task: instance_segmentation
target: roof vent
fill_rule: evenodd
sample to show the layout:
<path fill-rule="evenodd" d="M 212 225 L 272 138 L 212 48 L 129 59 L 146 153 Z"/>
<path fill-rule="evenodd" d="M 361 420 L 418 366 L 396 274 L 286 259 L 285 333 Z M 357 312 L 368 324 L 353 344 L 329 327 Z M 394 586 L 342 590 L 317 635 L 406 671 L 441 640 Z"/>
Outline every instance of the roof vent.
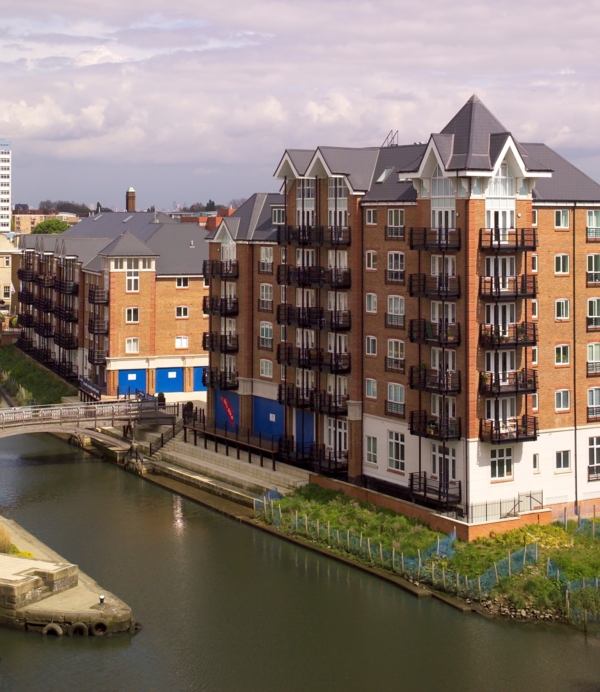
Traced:
<path fill-rule="evenodd" d="M 194 244 L 194 240 L 192 240 L 194 239 L 190 240 L 190 248 L 194 248 L 195 247 Z"/>
<path fill-rule="evenodd" d="M 130 215 L 123 219 L 122 223 L 126 223 L 127 222 L 133 218 L 133 215 Z"/>
<path fill-rule="evenodd" d="M 97 216 L 93 217 L 93 221 L 95 221 L 102 217 L 104 215 L 102 214 L 98 214 Z"/>

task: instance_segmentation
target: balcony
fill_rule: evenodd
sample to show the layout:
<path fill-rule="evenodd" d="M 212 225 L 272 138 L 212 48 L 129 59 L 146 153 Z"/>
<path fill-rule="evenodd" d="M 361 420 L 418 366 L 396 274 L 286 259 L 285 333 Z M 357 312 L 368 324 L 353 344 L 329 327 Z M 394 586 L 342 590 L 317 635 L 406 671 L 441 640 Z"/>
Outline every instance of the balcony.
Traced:
<path fill-rule="evenodd" d="M 278 402 L 285 406 L 291 406 L 295 408 L 304 409 L 310 408 L 312 405 L 315 392 L 314 388 L 308 387 L 298 387 L 294 385 L 287 385 L 281 384 L 278 388 Z"/>
<path fill-rule="evenodd" d="M 461 481 L 445 481 L 442 479 L 427 477 L 427 473 L 423 471 L 421 472 L 414 472 L 410 474 L 409 486 L 410 492 L 413 498 L 417 498 L 426 505 L 432 505 L 440 509 L 448 509 L 459 506 L 462 502 L 462 490 Z"/>
<path fill-rule="evenodd" d="M 258 312 L 264 312 L 273 313 L 273 300 L 258 299 L 257 308 Z"/>
<path fill-rule="evenodd" d="M 54 334 L 54 325 L 50 322 L 46 322 L 34 321 L 34 332 L 41 337 L 46 338 L 52 338 Z"/>
<path fill-rule="evenodd" d="M 237 390 L 239 385 L 238 380 L 238 372 L 222 371 L 216 368 L 204 368 L 202 375 L 202 382 L 205 387 L 222 390 Z"/>
<path fill-rule="evenodd" d="M 586 227 L 586 242 L 591 243 L 600 243 L 600 228 L 594 227 Z"/>
<path fill-rule="evenodd" d="M 405 329 L 405 314 L 392 314 L 385 312 L 385 327 L 399 329 Z"/>
<path fill-rule="evenodd" d="M 427 392 L 446 394 L 453 393 L 459 393 L 461 390 L 461 379 L 460 372 L 435 370 L 426 368 L 421 366 L 411 366 L 409 373 L 409 384 L 411 389 Z"/>
<path fill-rule="evenodd" d="M 17 272 L 17 276 L 20 281 L 29 282 L 34 282 L 34 272 L 32 269 L 24 268 L 20 268 Z"/>
<path fill-rule="evenodd" d="M 107 354 L 105 350 L 98 350 L 94 349 L 88 351 L 88 361 L 91 365 L 95 365 L 100 366 L 106 365 L 106 360 Z"/>
<path fill-rule="evenodd" d="M 59 320 L 66 322 L 72 323 L 78 321 L 78 310 L 70 307 L 55 306 L 53 312 L 54 316 Z"/>
<path fill-rule="evenodd" d="M 600 406 L 587 406 L 587 422 L 596 422 L 600 421 Z"/>
<path fill-rule="evenodd" d="M 498 228 L 482 228 L 480 231 L 480 250 L 492 250 L 498 252 L 535 251 L 538 246 L 537 230 L 533 228 L 510 229 Z"/>
<path fill-rule="evenodd" d="M 88 323 L 88 330 L 90 334 L 99 335 L 104 335 L 108 334 L 108 320 L 104 319 L 96 318 L 89 318 Z"/>
<path fill-rule="evenodd" d="M 326 327 L 333 331 L 346 331 L 351 329 L 351 312 L 348 310 L 336 310 L 334 311 L 328 311 L 326 319 Z"/>
<path fill-rule="evenodd" d="M 262 350 L 273 351 L 273 337 L 257 336 L 257 349 Z"/>
<path fill-rule="evenodd" d="M 56 332 L 54 335 L 54 343 L 61 348 L 68 350 L 74 350 L 78 348 L 78 336 L 75 334 L 66 333 L 62 333 Z"/>
<path fill-rule="evenodd" d="M 596 331 L 600 330 L 600 317 L 596 316 L 592 317 L 588 316 L 586 319 L 586 327 L 588 332 Z"/>
<path fill-rule="evenodd" d="M 410 321 L 409 336 L 409 340 L 413 343 L 427 344 L 437 346 L 458 346 L 461 340 L 460 325 L 455 323 L 440 322 L 438 323 L 426 321 L 422 319 L 418 319 Z"/>
<path fill-rule="evenodd" d="M 385 240 L 392 240 L 405 241 L 405 226 L 385 226 Z"/>
<path fill-rule="evenodd" d="M 95 305 L 108 305 L 108 290 L 102 289 L 95 286 L 90 286 L 88 296 L 88 303 Z"/>
<path fill-rule="evenodd" d="M 587 362 L 586 367 L 586 371 L 587 377 L 600 377 L 600 362 Z"/>
<path fill-rule="evenodd" d="M 202 339 L 202 348 L 207 351 L 225 353 L 237 353 L 239 349 L 239 343 L 238 336 L 234 334 L 220 334 L 216 332 L 204 332 Z"/>
<path fill-rule="evenodd" d="M 49 313 L 53 313 L 54 309 L 54 301 L 50 298 L 41 297 L 35 296 L 33 303 L 35 308 L 42 312 Z"/>
<path fill-rule="evenodd" d="M 58 375 L 64 379 L 71 380 L 78 380 L 78 366 L 66 360 L 54 362 L 53 369 Z"/>
<path fill-rule="evenodd" d="M 416 250 L 443 252 L 459 250 L 461 246 L 460 229 L 448 228 L 410 228 L 410 248 Z"/>
<path fill-rule="evenodd" d="M 79 283 L 74 281 L 59 280 L 55 278 L 54 281 L 54 290 L 60 294 L 77 296 L 79 292 Z"/>
<path fill-rule="evenodd" d="M 482 395 L 495 396 L 536 393 L 538 390 L 538 374 L 537 370 L 522 370 L 513 372 L 495 373 L 481 372 L 480 377 L 479 390 Z"/>
<path fill-rule="evenodd" d="M 480 277 L 479 286 L 479 294 L 481 298 L 497 300 L 512 300 L 520 298 L 535 298 L 537 295 L 537 277 L 530 275 L 523 275 L 521 276 L 491 277 Z"/>
<path fill-rule="evenodd" d="M 443 441 L 458 440 L 461 438 L 461 419 L 433 416 L 424 410 L 410 411 L 409 427 L 410 433 L 417 436 Z"/>
<path fill-rule="evenodd" d="M 385 371 L 392 372 L 401 373 L 405 373 L 405 359 L 385 357 Z"/>
<path fill-rule="evenodd" d="M 588 465 L 588 482 L 596 481 L 600 480 L 600 465 Z"/>
<path fill-rule="evenodd" d="M 536 441 L 538 432 L 538 421 L 536 416 L 525 415 L 520 418 L 509 419 L 505 421 L 485 420 L 480 420 L 480 441 L 494 444 L 503 444 L 509 442 Z"/>
<path fill-rule="evenodd" d="M 239 309 L 238 298 L 221 298 L 217 296 L 204 296 L 203 301 L 203 314 L 229 316 L 234 316 L 238 315 Z"/>
<path fill-rule="evenodd" d="M 351 357 L 349 353 L 327 353 L 322 360 L 323 369 L 333 373 L 349 373 L 351 370 Z"/>
<path fill-rule="evenodd" d="M 27 337 L 23 331 L 22 331 L 20 335 L 17 340 L 17 347 L 26 352 L 31 352 L 34 346 L 33 338 Z"/>
<path fill-rule="evenodd" d="M 34 276 L 34 283 L 42 288 L 54 288 L 54 276 L 43 273 L 36 273 Z"/>
<path fill-rule="evenodd" d="M 334 289 L 349 289 L 351 286 L 351 270 L 346 268 L 330 268 L 332 269 L 323 270 L 323 285 L 328 286 Z"/>
<path fill-rule="evenodd" d="M 273 273 L 273 262 L 267 262 L 259 261 L 258 264 L 258 274 L 272 275 Z"/>
<path fill-rule="evenodd" d="M 46 348 L 32 348 L 31 354 L 35 359 L 42 363 L 46 365 L 53 365 L 55 361 L 55 356 L 54 352 L 50 349 Z"/>
<path fill-rule="evenodd" d="M 293 353 L 293 362 L 297 363 L 297 367 L 307 369 L 320 368 L 324 361 L 324 353 L 322 348 L 305 348 L 301 347 L 295 349 Z"/>
<path fill-rule="evenodd" d="M 405 403 L 401 403 L 385 400 L 385 413 L 398 418 L 405 419 Z"/>
<path fill-rule="evenodd" d="M 511 348 L 521 346 L 533 346 L 537 344 L 537 325 L 534 323 L 523 322 L 518 324 L 496 325 L 480 325 L 480 346 L 490 348 Z"/>
<path fill-rule="evenodd" d="M 413 297 L 428 298 L 440 300 L 460 297 L 460 278 L 447 276 L 432 276 L 424 274 L 411 274 L 409 277 L 409 295 Z"/>
<path fill-rule="evenodd" d="M 281 285 L 294 285 L 307 287 L 314 286 L 321 286 L 323 282 L 323 268 L 314 266 L 310 267 L 300 267 L 285 264 L 277 266 L 277 283 Z"/>
<path fill-rule="evenodd" d="M 312 405 L 313 409 L 322 414 L 330 416 L 347 415 L 348 411 L 348 399 L 346 395 L 332 394 L 322 391 L 318 391 L 314 393 L 314 400 Z"/>
<path fill-rule="evenodd" d="M 278 226 L 277 233 L 278 245 L 309 246 L 313 246 L 320 245 L 322 240 L 323 232 L 321 227 L 309 226 Z"/>
<path fill-rule="evenodd" d="M 600 272 L 589 272 L 589 270 L 586 274 L 586 287 L 597 287 L 600 283 Z"/>
<path fill-rule="evenodd" d="M 34 326 L 34 317 L 32 313 L 18 313 L 18 326 L 25 328 L 30 328 Z"/>
<path fill-rule="evenodd" d="M 385 270 L 385 283 L 389 285 L 405 285 L 405 270 Z"/>
<path fill-rule="evenodd" d="M 327 247 L 349 247 L 351 244 L 351 227 L 326 227 L 323 229 L 322 244 Z"/>
<path fill-rule="evenodd" d="M 323 308 L 311 307 L 295 307 L 289 304 L 280 304 L 277 308 L 277 320 L 278 324 L 282 324 L 290 326 L 307 327 L 322 327 L 324 320 L 324 312 Z"/>
<path fill-rule="evenodd" d="M 19 303 L 23 305 L 34 305 L 34 295 L 32 291 L 25 289 L 20 291 L 19 291 L 17 295 Z"/>

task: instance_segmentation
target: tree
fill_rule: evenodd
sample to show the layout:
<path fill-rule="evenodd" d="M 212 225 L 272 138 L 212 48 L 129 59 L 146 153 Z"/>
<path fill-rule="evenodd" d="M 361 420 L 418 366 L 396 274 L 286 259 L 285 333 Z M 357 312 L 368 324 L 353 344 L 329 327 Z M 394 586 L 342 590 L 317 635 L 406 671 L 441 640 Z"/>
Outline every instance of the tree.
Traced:
<path fill-rule="evenodd" d="M 210 198 L 206 205 L 205 210 L 208 211 L 216 211 L 216 206 L 215 202 L 211 199 Z"/>
<path fill-rule="evenodd" d="M 230 207 L 234 209 L 234 210 L 239 208 L 240 207 L 247 201 L 247 198 L 243 197 L 241 198 L 235 198 L 231 199 L 229 203 Z"/>
<path fill-rule="evenodd" d="M 205 210 L 205 208 L 204 204 L 197 202 L 189 206 L 190 207 L 185 207 L 181 210 L 182 212 L 197 213 L 201 212 Z"/>
<path fill-rule="evenodd" d="M 33 234 L 59 234 L 65 231 L 69 228 L 69 224 L 59 219 L 48 219 L 40 223 L 33 228 L 31 232 Z"/>
<path fill-rule="evenodd" d="M 59 200 L 54 201 L 50 200 L 41 201 L 38 209 L 47 211 L 51 209 L 55 209 L 59 211 L 77 214 L 89 214 L 90 210 L 88 205 L 71 201 Z"/>
<path fill-rule="evenodd" d="M 46 211 L 54 209 L 54 204 L 55 203 L 50 200 L 44 200 L 39 203 L 38 208 L 43 211 Z"/>

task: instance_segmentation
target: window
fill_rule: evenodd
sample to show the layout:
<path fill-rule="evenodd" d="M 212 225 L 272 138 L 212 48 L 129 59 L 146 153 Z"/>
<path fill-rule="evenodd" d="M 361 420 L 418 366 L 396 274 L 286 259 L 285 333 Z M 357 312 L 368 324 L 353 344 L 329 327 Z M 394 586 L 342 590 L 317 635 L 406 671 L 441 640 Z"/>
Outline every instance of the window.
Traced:
<path fill-rule="evenodd" d="M 388 339 L 388 358 L 396 360 L 403 360 L 405 357 L 404 345 L 404 341 L 395 339 Z"/>
<path fill-rule="evenodd" d="M 557 390 L 555 393 L 555 411 L 566 411 L 570 409 L 570 390 Z"/>
<path fill-rule="evenodd" d="M 189 316 L 189 310 L 188 306 L 177 306 L 176 309 L 176 318 L 181 319 L 188 318 Z"/>
<path fill-rule="evenodd" d="M 139 292 L 139 260 L 130 258 L 126 260 L 127 265 L 126 284 L 126 292 Z"/>
<path fill-rule="evenodd" d="M 566 365 L 570 363 L 570 349 L 569 345 L 559 345 L 555 347 L 555 364 L 560 365 Z"/>
<path fill-rule="evenodd" d="M 532 226 L 535 227 L 538 225 L 538 210 L 536 209 L 532 209 Z"/>
<path fill-rule="evenodd" d="M 285 208 L 273 208 L 272 213 L 272 223 L 275 225 L 281 225 L 285 223 Z"/>
<path fill-rule="evenodd" d="M 565 229 L 569 228 L 569 209 L 561 209 L 559 210 L 555 210 L 555 228 Z"/>
<path fill-rule="evenodd" d="M 373 251 L 366 251 L 366 269 L 371 270 L 377 270 L 377 252 Z"/>
<path fill-rule="evenodd" d="M 536 254 L 532 254 L 531 257 L 531 269 L 532 273 L 537 273 L 538 269 L 538 255 Z"/>
<path fill-rule="evenodd" d="M 145 270 L 149 270 L 152 269 L 152 260 L 148 258 L 145 258 L 141 259 L 141 269 Z"/>
<path fill-rule="evenodd" d="M 273 378 L 273 364 L 271 360 L 261 359 L 260 362 L 260 376 L 269 378 Z"/>
<path fill-rule="evenodd" d="M 600 343 L 596 342 L 597 343 L 591 343 L 587 345 L 587 371 L 588 375 L 596 373 L 600 373 Z"/>
<path fill-rule="evenodd" d="M 537 365 L 538 363 L 538 348 L 537 346 L 531 348 L 531 359 L 532 365 Z"/>
<path fill-rule="evenodd" d="M 539 453 L 535 453 L 534 452 L 532 461 L 533 469 L 534 473 L 538 473 L 540 472 L 539 461 Z"/>
<path fill-rule="evenodd" d="M 391 327 L 404 327 L 404 297 L 400 296 L 388 296 L 386 320 L 386 326 Z"/>
<path fill-rule="evenodd" d="M 369 225 L 376 225 L 377 223 L 377 209 L 366 209 L 366 224 Z"/>
<path fill-rule="evenodd" d="M 368 463 L 377 464 L 377 438 L 373 436 L 366 436 L 366 460 Z"/>
<path fill-rule="evenodd" d="M 280 330 L 280 341 L 285 342 L 287 341 L 287 326 L 285 325 L 281 325 Z"/>
<path fill-rule="evenodd" d="M 531 316 L 533 319 L 537 319 L 539 315 L 538 314 L 538 301 L 536 300 L 532 300 L 531 303 Z"/>
<path fill-rule="evenodd" d="M 210 286 L 210 282 L 209 278 L 205 277 L 203 277 L 203 285 L 206 289 L 207 288 Z"/>
<path fill-rule="evenodd" d="M 388 431 L 388 467 L 395 470 L 404 471 L 405 465 L 404 434 L 392 431 Z"/>
<path fill-rule="evenodd" d="M 432 443 L 431 447 L 432 457 L 432 474 L 437 475 L 439 470 L 440 477 L 441 476 L 449 475 L 450 480 L 456 480 L 456 450 L 446 446 L 444 455 L 444 447 L 440 444 Z"/>
<path fill-rule="evenodd" d="M 556 254 L 555 257 L 555 274 L 569 274 L 569 254 Z"/>
<path fill-rule="evenodd" d="M 587 328 L 596 328 L 600 327 L 600 298 L 594 298 L 588 299 L 587 322 Z"/>
<path fill-rule="evenodd" d="M 263 310 L 272 311 L 273 307 L 273 286 L 270 284 L 260 284 L 259 310 Z"/>
<path fill-rule="evenodd" d="M 370 355 L 377 356 L 377 341 L 376 337 L 372 336 L 366 336 L 366 355 Z"/>
<path fill-rule="evenodd" d="M 567 299 L 559 299 L 555 301 L 555 316 L 557 320 L 565 320 L 569 319 L 570 315 L 570 301 Z"/>
<path fill-rule="evenodd" d="M 187 277 L 177 277 L 176 280 L 176 288 L 189 288 L 189 278 Z"/>
<path fill-rule="evenodd" d="M 283 247 L 280 250 L 280 254 L 281 264 L 285 264 L 286 263 L 287 253 L 287 248 Z"/>
<path fill-rule="evenodd" d="M 531 394 L 532 410 L 537 411 L 539 407 L 539 404 L 538 393 Z"/>
<path fill-rule="evenodd" d="M 286 379 L 286 366 L 282 364 L 281 366 L 280 364 L 280 379 L 283 381 L 287 380 Z"/>
<path fill-rule="evenodd" d="M 261 322 L 260 325 L 259 346 L 263 348 L 271 349 L 273 344 L 273 326 L 271 322 Z"/>
<path fill-rule="evenodd" d="M 139 338 L 126 338 L 126 353 L 130 354 L 139 353 Z"/>
<path fill-rule="evenodd" d="M 388 209 L 388 226 L 394 228 L 400 228 L 404 226 L 404 209 Z"/>
<path fill-rule="evenodd" d="M 272 272 L 273 260 L 273 247 L 267 247 L 261 246 L 260 250 L 259 271 L 265 272 Z"/>
<path fill-rule="evenodd" d="M 177 336 L 175 342 L 175 348 L 178 349 L 187 349 L 188 347 L 188 337 L 186 336 Z"/>
<path fill-rule="evenodd" d="M 600 410 L 600 387 L 593 387 L 588 389 L 588 418 L 591 414 L 595 419 L 597 417 Z"/>
<path fill-rule="evenodd" d="M 491 478 L 495 479 L 512 478 L 512 448 L 508 447 L 509 448 L 501 448 L 491 451 Z"/>
<path fill-rule="evenodd" d="M 136 307 L 130 307 L 126 309 L 126 323 L 139 323 L 139 309 Z"/>
<path fill-rule="evenodd" d="M 404 253 L 400 252 L 388 252 L 388 263 L 386 277 L 386 282 L 404 282 L 404 269 L 405 265 L 404 260 Z"/>
<path fill-rule="evenodd" d="M 10 267 L 10 256 L 5 256 L 4 259 L 4 266 L 6 267 Z"/>
<path fill-rule="evenodd" d="M 368 398 L 377 399 L 377 381 L 373 379 L 367 378 L 366 381 L 366 397 Z"/>
<path fill-rule="evenodd" d="M 10 286 L 3 286 L 3 299 L 10 299 Z"/>
<path fill-rule="evenodd" d="M 375 183 L 382 183 L 387 179 L 394 169 L 393 167 L 389 167 L 384 169 L 384 170 L 377 179 Z"/>
<path fill-rule="evenodd" d="M 377 313 L 377 295 L 372 293 L 366 293 L 366 312 L 371 313 Z"/>
<path fill-rule="evenodd" d="M 386 413 L 404 418 L 405 412 L 405 389 L 403 385 L 394 383 L 388 383 L 388 396 L 386 404 Z"/>
<path fill-rule="evenodd" d="M 114 260 L 113 265 L 114 269 L 117 270 L 122 270 L 124 266 L 123 262 L 125 261 L 121 258 L 118 258 Z"/>
<path fill-rule="evenodd" d="M 589 437 L 589 457 L 588 461 L 590 466 L 600 466 L 600 437 Z"/>
<path fill-rule="evenodd" d="M 570 450 L 564 451 L 556 451 L 556 470 L 566 470 L 570 469 Z"/>

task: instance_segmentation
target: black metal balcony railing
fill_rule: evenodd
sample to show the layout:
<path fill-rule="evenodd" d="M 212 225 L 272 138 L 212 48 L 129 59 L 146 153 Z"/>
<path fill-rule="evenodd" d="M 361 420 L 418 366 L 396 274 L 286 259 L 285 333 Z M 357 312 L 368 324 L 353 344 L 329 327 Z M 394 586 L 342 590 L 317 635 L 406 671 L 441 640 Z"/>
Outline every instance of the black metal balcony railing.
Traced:
<path fill-rule="evenodd" d="M 311 307 L 295 307 L 289 304 L 281 304 L 277 306 L 277 323 L 290 326 L 295 325 L 301 327 L 322 327 L 324 323 L 324 312 L 323 308 Z"/>
<path fill-rule="evenodd" d="M 535 416 L 525 415 L 520 418 L 507 419 L 506 421 L 484 420 L 480 420 L 480 441 L 487 442 L 493 444 L 501 444 L 512 441 L 517 442 L 537 440 L 538 430 L 538 421 Z"/>
<path fill-rule="evenodd" d="M 36 307 L 39 311 L 47 313 L 53 313 L 54 309 L 54 303 L 52 298 L 42 297 L 36 296 L 33 301 L 34 307 Z"/>
<path fill-rule="evenodd" d="M 593 286 L 597 286 L 595 285 L 600 284 L 600 272 L 589 272 L 589 270 L 586 274 L 586 284 L 588 287 Z"/>
<path fill-rule="evenodd" d="M 385 271 L 385 284 L 393 284 L 404 285 L 405 281 L 405 270 L 389 270 L 389 269 Z"/>
<path fill-rule="evenodd" d="M 415 250 L 434 251 L 443 252 L 453 250 L 460 250 L 461 244 L 461 236 L 460 229 L 456 228 L 420 228 L 410 228 L 410 248 Z"/>
<path fill-rule="evenodd" d="M 273 273 L 273 262 L 269 262 L 259 261 L 258 264 L 258 273 L 261 274 L 265 274 L 272 275 Z"/>
<path fill-rule="evenodd" d="M 323 271 L 323 284 L 332 288 L 347 289 L 351 287 L 351 270 L 346 268 L 331 268 Z"/>
<path fill-rule="evenodd" d="M 308 369 L 321 367 L 324 361 L 324 352 L 322 348 L 315 348 L 301 347 L 295 349 L 293 352 L 293 363 L 295 362 L 299 368 Z"/>
<path fill-rule="evenodd" d="M 104 335 L 108 334 L 108 320 L 99 318 L 91 318 L 91 316 L 88 320 L 88 330 L 90 334 L 99 335 Z"/>
<path fill-rule="evenodd" d="M 385 326 L 389 328 L 404 329 L 405 327 L 405 314 L 392 314 L 385 312 Z"/>
<path fill-rule="evenodd" d="M 294 348 L 291 344 L 285 343 L 281 343 L 277 345 L 276 354 L 276 360 L 278 364 L 283 365 L 287 365 L 291 366 L 293 362 L 294 354 Z"/>
<path fill-rule="evenodd" d="M 405 240 L 405 226 L 385 226 L 385 240 Z"/>
<path fill-rule="evenodd" d="M 484 372 L 480 373 L 480 380 L 479 389 L 481 394 L 493 396 L 500 395 L 508 395 L 534 393 L 538 391 L 538 375 L 537 370 L 522 370 L 520 371 L 497 373 L 492 373 Z"/>
<path fill-rule="evenodd" d="M 537 229 L 531 228 L 510 229 L 498 228 L 482 228 L 480 231 L 480 249 L 484 250 L 505 251 L 533 251 L 537 249 L 538 245 Z"/>
<path fill-rule="evenodd" d="M 88 303 L 96 305 L 108 305 L 108 290 L 102 289 L 95 286 L 90 286 L 88 296 Z"/>
<path fill-rule="evenodd" d="M 409 295 L 413 297 L 440 299 L 456 298 L 460 297 L 460 277 L 440 276 L 432 276 L 424 274 L 411 274 L 409 277 Z"/>
<path fill-rule="evenodd" d="M 498 348 L 508 348 L 522 346 L 531 346 L 537 344 L 537 325 L 534 323 L 522 322 L 522 323 L 502 325 L 480 325 L 480 344 L 483 347 Z"/>
<path fill-rule="evenodd" d="M 257 341 L 257 345 L 258 349 L 272 351 L 273 349 L 273 337 L 258 336 Z"/>
<path fill-rule="evenodd" d="M 54 278 L 54 290 L 61 294 L 67 295 L 71 295 L 76 296 L 79 292 L 79 283 L 74 281 L 61 280 Z"/>
<path fill-rule="evenodd" d="M 588 481 L 596 481 L 600 480 L 600 465 L 589 465 L 588 468 Z"/>
<path fill-rule="evenodd" d="M 323 229 L 323 240 L 322 242 L 324 246 L 339 247 L 347 247 L 351 245 L 351 227 L 346 227 L 328 226 Z"/>
<path fill-rule="evenodd" d="M 460 372 L 452 371 L 444 371 L 432 369 L 428 369 L 422 366 L 411 366 L 409 373 L 409 384 L 411 389 L 436 393 L 459 393 L 461 390 L 461 377 Z"/>
<path fill-rule="evenodd" d="M 442 441 L 457 440 L 461 438 L 461 419 L 436 416 L 429 414 L 426 410 L 410 411 L 409 426 L 409 430 L 411 434 L 423 437 Z"/>
<path fill-rule="evenodd" d="M 203 276 L 208 279 L 217 278 L 228 280 L 229 279 L 237 279 L 239 275 L 239 266 L 237 260 L 227 260 L 223 261 L 217 260 L 204 260 L 203 265 Z"/>
<path fill-rule="evenodd" d="M 321 266 L 299 267 L 291 265 L 279 265 L 277 268 L 277 282 L 281 285 L 294 285 L 308 287 L 313 286 L 318 287 L 325 286 L 329 286 L 333 288 L 345 289 L 351 287 L 351 273 L 350 269 L 340 268 L 333 268 L 327 269 Z"/>
<path fill-rule="evenodd" d="M 92 349 L 88 351 L 88 362 L 92 365 L 96 365 L 100 366 L 106 364 L 106 360 L 107 354 L 105 350 Z"/>
<path fill-rule="evenodd" d="M 54 339 L 54 343 L 61 348 L 68 350 L 74 350 L 78 348 L 78 336 L 75 334 L 55 332 L 53 337 Z"/>
<path fill-rule="evenodd" d="M 409 340 L 413 343 L 429 344 L 440 346 L 459 346 L 461 339 L 460 325 L 455 323 L 439 322 L 431 322 L 421 319 L 416 319 L 410 321 L 409 334 Z"/>
<path fill-rule="evenodd" d="M 54 334 L 54 325 L 50 322 L 46 322 L 36 321 L 34 324 L 34 329 L 35 333 L 44 338 L 52 338 Z"/>
<path fill-rule="evenodd" d="M 31 313 L 18 313 L 18 326 L 25 328 L 30 328 L 34 326 L 34 315 Z"/>
<path fill-rule="evenodd" d="M 441 479 L 429 478 L 424 470 L 420 472 L 414 472 L 410 474 L 409 483 L 410 492 L 413 497 L 417 497 L 425 504 L 447 509 L 458 506 L 462 503 L 462 490 L 461 481 L 450 481 Z"/>
<path fill-rule="evenodd" d="M 328 311 L 326 321 L 326 326 L 333 331 L 343 331 L 351 329 L 351 312 L 348 310 L 336 310 L 334 311 Z"/>
<path fill-rule="evenodd" d="M 202 382 L 205 387 L 223 390 L 234 390 L 238 389 L 238 373 L 231 371 L 222 371 L 217 368 L 205 368 L 202 374 Z"/>
<path fill-rule="evenodd" d="M 537 295 L 537 277 L 530 275 L 523 275 L 521 276 L 491 277 L 480 277 L 479 288 L 479 294 L 482 298 L 498 300 L 510 300 L 520 298 L 535 298 Z"/>
<path fill-rule="evenodd" d="M 262 299 L 258 299 L 258 312 L 266 312 L 273 313 L 273 300 Z"/>
<path fill-rule="evenodd" d="M 395 358 L 385 357 L 385 370 L 390 372 L 405 373 L 405 358 Z"/>
<path fill-rule="evenodd" d="M 34 270 L 27 268 L 19 268 L 17 272 L 17 276 L 20 281 L 29 282 L 34 282 Z"/>
<path fill-rule="evenodd" d="M 586 227 L 586 241 L 589 243 L 600 243 L 600 228 L 594 227 Z"/>
<path fill-rule="evenodd" d="M 295 408 L 309 408 L 313 405 L 315 391 L 314 388 L 306 387 L 297 387 L 293 385 L 282 385 L 284 384 L 278 386 L 278 402 L 283 405 L 287 406 L 291 406 Z"/>
<path fill-rule="evenodd" d="M 26 289 L 19 291 L 17 295 L 19 303 L 23 305 L 34 305 L 34 296 L 33 292 Z"/>
<path fill-rule="evenodd" d="M 600 421 L 600 406 L 587 406 L 587 422 L 596 422 Z"/>
<path fill-rule="evenodd" d="M 66 360 L 62 360 L 54 363 L 53 368 L 58 375 L 64 379 L 71 380 L 78 380 L 78 367 L 77 365 Z"/>
<path fill-rule="evenodd" d="M 42 363 L 46 365 L 53 365 L 55 361 L 55 354 L 51 349 L 47 348 L 35 348 L 35 347 L 31 350 L 31 354 L 37 361 Z"/>
<path fill-rule="evenodd" d="M 204 296 L 203 301 L 203 310 L 204 314 L 214 315 L 231 316 L 238 315 L 239 309 L 238 298 L 221 298 L 217 296 Z"/>
<path fill-rule="evenodd" d="M 234 334 L 221 334 L 217 332 L 204 332 L 202 339 L 202 348 L 207 351 L 226 353 L 236 353 L 239 349 L 239 343 L 238 336 Z"/>
<path fill-rule="evenodd" d="M 54 306 L 53 313 L 56 318 L 62 321 L 72 323 L 78 321 L 78 310 L 72 307 Z"/>
<path fill-rule="evenodd" d="M 405 417 L 405 403 L 393 402 L 394 401 L 385 400 L 385 414 L 389 415 L 404 419 Z"/>
<path fill-rule="evenodd" d="M 600 316 L 593 316 L 595 317 L 588 316 L 586 319 L 587 331 L 595 331 L 600 330 Z"/>
<path fill-rule="evenodd" d="M 293 226 L 280 226 L 277 230 L 278 244 L 304 246 L 351 246 L 351 227 Z"/>
<path fill-rule="evenodd" d="M 596 361 L 594 362 L 587 362 L 586 366 L 587 370 L 587 377 L 600 377 L 600 362 Z"/>
<path fill-rule="evenodd" d="M 323 359 L 323 368 L 332 373 L 349 373 L 351 370 L 351 357 L 349 353 L 327 353 Z"/>
<path fill-rule="evenodd" d="M 328 393 L 323 391 L 318 391 L 313 394 L 314 400 L 312 408 L 320 413 L 330 416 L 347 415 L 348 411 L 348 397 L 345 395 Z"/>
<path fill-rule="evenodd" d="M 54 288 L 54 276 L 49 274 L 41 273 L 36 273 L 34 276 L 34 283 L 39 286 L 43 288 Z"/>
<path fill-rule="evenodd" d="M 17 340 L 17 347 L 26 352 L 30 352 L 34 347 L 33 338 L 26 336 L 25 332 L 22 331 L 20 335 Z"/>

